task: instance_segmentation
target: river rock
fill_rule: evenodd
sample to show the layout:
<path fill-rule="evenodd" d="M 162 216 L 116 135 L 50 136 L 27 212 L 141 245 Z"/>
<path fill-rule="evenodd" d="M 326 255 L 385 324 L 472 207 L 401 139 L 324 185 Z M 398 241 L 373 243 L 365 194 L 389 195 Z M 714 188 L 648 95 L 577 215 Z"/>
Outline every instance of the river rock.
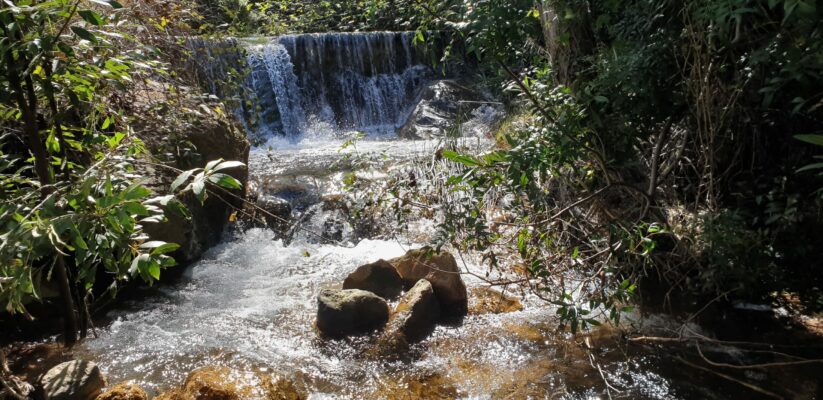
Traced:
<path fill-rule="evenodd" d="M 343 285 L 343 289 L 359 289 L 369 291 L 378 295 L 386 299 L 393 299 L 399 296 L 403 289 L 403 281 L 393 265 L 382 259 L 373 263 L 360 266 L 345 279 Z"/>
<path fill-rule="evenodd" d="M 263 376 L 265 377 L 261 377 L 261 384 L 266 392 L 266 400 L 304 400 L 308 398 L 303 392 L 299 390 L 291 380 L 280 377 Z"/>
<path fill-rule="evenodd" d="M 458 317 L 466 314 L 468 306 L 467 290 L 454 257 L 449 253 L 444 251 L 436 252 L 428 246 L 423 248 L 409 251 L 403 256 L 389 261 L 397 270 L 403 280 L 405 287 L 410 288 L 421 279 L 427 279 L 432 286 L 440 304 L 441 315 L 447 317 Z"/>
<path fill-rule="evenodd" d="M 420 279 L 408 292 L 404 294 L 399 303 L 396 307 L 388 326 L 387 330 L 388 334 L 398 334 L 402 333 L 409 341 L 418 341 L 424 338 L 434 330 L 435 325 L 440 318 L 440 306 L 431 283 L 424 279 Z"/>
<path fill-rule="evenodd" d="M 289 220 L 291 216 L 292 208 L 288 201 L 274 196 L 266 195 L 259 195 L 254 204 L 261 210 L 256 210 L 255 214 L 261 216 L 269 228 L 277 231 L 281 231 L 289 226 Z"/>
<path fill-rule="evenodd" d="M 238 400 L 242 398 L 241 394 L 236 385 L 229 377 L 230 373 L 229 368 L 219 367 L 205 367 L 193 371 L 187 378 L 183 386 L 181 395 L 181 400 Z"/>
<path fill-rule="evenodd" d="M 478 287 L 472 289 L 469 301 L 469 314 L 479 315 L 482 314 L 498 314 L 519 311 L 524 308 L 518 299 L 487 287 Z"/>
<path fill-rule="evenodd" d="M 106 381 L 97 365 L 89 361 L 77 360 L 62 363 L 49 370 L 41 379 L 41 383 L 46 400 L 92 400 L 96 399 L 106 385 Z"/>
<path fill-rule="evenodd" d="M 470 83 L 451 80 L 441 80 L 433 82 L 423 89 L 420 100 L 404 126 L 398 132 L 398 136 L 405 139 L 428 139 L 449 136 L 462 136 L 486 134 L 505 115 L 501 106 L 494 102 L 488 102 L 485 96 L 470 87 Z"/>
<path fill-rule="evenodd" d="M 109 389 L 104 393 L 98 396 L 95 400 L 148 400 L 149 398 L 145 391 L 143 389 L 136 385 L 125 383 L 121 383 Z"/>
<path fill-rule="evenodd" d="M 349 335 L 367 333 L 384 326 L 389 319 L 389 307 L 384 299 L 370 292 L 357 289 L 334 290 L 328 289 L 322 291 L 318 297 L 318 308 L 316 325 L 319 331 L 327 337 L 341 337 Z"/>

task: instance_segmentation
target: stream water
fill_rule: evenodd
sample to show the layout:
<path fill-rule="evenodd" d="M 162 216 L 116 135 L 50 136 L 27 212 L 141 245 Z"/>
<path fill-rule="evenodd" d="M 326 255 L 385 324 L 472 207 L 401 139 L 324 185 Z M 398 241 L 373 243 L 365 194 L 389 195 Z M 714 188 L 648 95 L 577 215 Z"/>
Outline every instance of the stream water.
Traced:
<path fill-rule="evenodd" d="M 408 249 L 426 244 L 414 238 L 425 237 L 434 228 L 424 223 L 417 228 L 420 234 L 386 240 L 363 239 L 354 243 L 318 244 L 299 236 L 286 247 L 266 228 L 228 234 L 224 242 L 208 252 L 203 259 L 188 268 L 179 283 L 155 289 L 151 295 L 110 312 L 98 338 L 86 341 L 77 353 L 97 362 L 111 382 L 131 381 L 156 394 L 182 383 L 189 372 L 201 366 L 227 366 L 253 389 L 266 376 L 286 377 L 313 399 L 336 398 L 392 399 L 397 398 L 430 398 L 687 399 L 700 398 L 719 399 L 752 398 L 751 392 L 715 376 L 690 369 L 674 360 L 665 349 L 625 345 L 617 332 L 604 327 L 585 339 L 556 331 L 555 308 L 527 295 L 522 310 L 503 314 L 470 314 L 459 324 L 438 327 L 429 338 L 398 354 L 374 354 L 372 337 L 332 341 L 319 340 L 313 326 L 320 289 L 340 287 L 345 276 L 361 264 L 400 256 Z M 255 70 L 252 88 L 270 105 L 277 108 L 263 128 L 269 143 L 252 151 L 250 166 L 254 181 L 273 183 L 298 182 L 321 195 L 339 192 L 340 175 L 351 167 L 340 161 L 348 152 L 388 160 L 395 166 L 433 155 L 439 141 L 399 141 L 393 133 L 409 111 L 425 70 L 411 54 L 407 35 L 397 34 L 291 36 L 251 47 L 248 55 Z M 353 148 L 341 152 L 342 132 L 354 128 L 372 133 Z M 671 324 L 662 317 L 647 318 L 634 317 L 634 324 Z M 482 275 L 486 269 L 470 259 L 461 267 Z M 470 290 L 483 285 L 469 274 L 464 278 Z M 471 137 L 465 142 L 482 148 L 491 142 Z M 373 176 L 387 171 L 371 171 Z M 393 129 L 369 129 L 388 126 Z"/>

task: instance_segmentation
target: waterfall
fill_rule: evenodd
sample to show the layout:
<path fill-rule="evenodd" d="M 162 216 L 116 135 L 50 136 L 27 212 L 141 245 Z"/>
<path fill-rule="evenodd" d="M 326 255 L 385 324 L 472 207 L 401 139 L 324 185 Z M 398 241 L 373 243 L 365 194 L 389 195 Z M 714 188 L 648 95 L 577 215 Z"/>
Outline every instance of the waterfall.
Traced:
<path fill-rule="evenodd" d="M 411 33 L 377 32 L 288 35 L 269 39 L 264 43 L 246 42 L 246 57 L 250 72 L 246 84 L 255 97 L 257 120 L 253 134 L 258 137 L 317 135 L 324 136 L 343 131 L 355 130 L 381 134 L 392 133 L 405 122 L 430 71 L 421 61 L 422 57 L 413 46 Z"/>

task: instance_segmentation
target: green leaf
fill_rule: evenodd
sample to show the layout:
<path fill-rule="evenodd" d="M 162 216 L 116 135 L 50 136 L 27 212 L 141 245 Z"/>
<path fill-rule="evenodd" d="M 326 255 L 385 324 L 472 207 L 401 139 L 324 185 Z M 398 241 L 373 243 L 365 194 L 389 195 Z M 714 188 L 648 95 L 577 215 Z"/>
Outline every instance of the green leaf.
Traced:
<path fill-rule="evenodd" d="M 156 280 L 160 280 L 161 269 L 159 263 L 152 261 L 149 265 L 148 272 L 150 276 Z"/>
<path fill-rule="evenodd" d="M 192 183 L 192 190 L 198 200 L 201 204 L 205 202 L 206 196 L 205 183 L 205 177 L 201 174 L 196 177 Z"/>
<path fill-rule="evenodd" d="M 215 168 L 214 166 L 213 172 L 221 171 L 221 170 L 245 166 L 245 164 L 241 162 L 237 161 L 226 161 L 219 163 Z"/>
<path fill-rule="evenodd" d="M 197 172 L 198 169 L 194 169 L 185 171 L 179 175 L 172 183 L 170 187 L 170 192 L 174 192 L 183 184 L 190 178 L 193 173 Z"/>
<path fill-rule="evenodd" d="M 76 35 L 82 39 L 84 39 L 93 43 L 97 43 L 97 39 L 96 36 L 87 30 L 83 28 L 76 26 L 72 26 L 71 29 Z"/>
<path fill-rule="evenodd" d="M 221 159 L 216 159 L 218 160 L 213 160 L 208 162 L 204 168 L 204 170 L 207 174 L 210 173 L 215 166 L 224 161 Z"/>
<path fill-rule="evenodd" d="M 150 214 L 147 208 L 143 204 L 134 201 L 130 201 L 123 204 L 122 209 L 131 215 L 135 215 L 146 216 Z"/>
<path fill-rule="evenodd" d="M 470 156 L 460 154 L 450 150 L 445 150 L 442 152 L 442 156 L 450 160 L 467 166 L 472 167 L 478 166 L 482 164 L 480 161 Z"/>
<path fill-rule="evenodd" d="M 165 243 L 161 245 L 154 248 L 150 254 L 154 256 L 169 253 L 175 251 L 180 248 L 180 245 L 179 245 L 175 243 Z"/>
<path fill-rule="evenodd" d="M 819 146 L 823 146 L 823 135 L 805 134 L 807 135 L 795 135 L 794 137 L 799 140 Z"/>
<path fill-rule="evenodd" d="M 234 178 L 229 175 L 220 173 L 216 173 L 209 176 L 208 179 L 211 182 L 216 184 L 221 187 L 229 189 L 242 189 L 242 184 L 238 180 Z"/>
<path fill-rule="evenodd" d="M 142 199 L 150 195 L 152 191 L 144 186 L 139 182 L 131 185 L 123 194 L 123 198 L 126 200 L 133 200 Z"/>
<path fill-rule="evenodd" d="M 78 13 L 84 20 L 90 24 L 97 26 L 101 26 L 105 24 L 105 19 L 101 16 L 95 12 L 91 10 L 80 10 Z"/>

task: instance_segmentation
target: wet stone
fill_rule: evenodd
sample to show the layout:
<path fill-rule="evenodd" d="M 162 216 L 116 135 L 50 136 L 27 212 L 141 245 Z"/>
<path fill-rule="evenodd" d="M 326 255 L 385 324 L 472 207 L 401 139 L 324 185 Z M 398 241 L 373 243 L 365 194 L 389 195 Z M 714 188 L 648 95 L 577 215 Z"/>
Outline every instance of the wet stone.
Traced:
<path fill-rule="evenodd" d="M 399 274 L 393 265 L 381 259 L 373 263 L 360 266 L 346 278 L 343 284 L 343 289 L 355 289 L 366 290 L 386 299 L 393 299 L 398 297 L 402 291 L 403 287 L 403 283 Z"/>
<path fill-rule="evenodd" d="M 97 365 L 91 362 L 79 360 L 75 360 L 60 364 L 51 369 L 42 377 L 41 382 L 46 400 L 91 400 L 96 399 L 106 385 L 106 381 Z"/>
<path fill-rule="evenodd" d="M 401 299 L 394 313 L 387 329 L 388 335 L 402 334 L 410 341 L 418 341 L 423 339 L 433 331 L 437 322 L 440 318 L 440 306 L 431 283 L 424 279 L 420 279 Z"/>
<path fill-rule="evenodd" d="M 322 334 L 329 337 L 336 338 L 352 335 L 368 333 L 385 325 L 389 317 L 389 307 L 385 300 L 371 292 L 357 289 L 336 290 L 324 289 L 318 297 L 318 308 L 316 326 Z"/>
<path fill-rule="evenodd" d="M 519 311 L 523 309 L 521 302 L 516 298 L 487 287 L 478 287 L 472 289 L 469 301 L 469 314 L 477 315 L 486 314 L 498 314 Z"/>
<path fill-rule="evenodd" d="M 409 251 L 403 256 L 388 261 L 394 265 L 401 276 L 406 287 L 410 288 L 421 279 L 429 280 L 440 303 L 441 316 L 448 317 L 458 317 L 467 314 L 468 300 L 467 290 L 454 257 L 448 252 L 437 252 L 427 246 L 423 248 Z"/>
<path fill-rule="evenodd" d="M 143 389 L 136 385 L 125 383 L 121 383 L 109 389 L 104 393 L 98 396 L 95 400 L 148 400 L 149 398 L 145 391 Z"/>

